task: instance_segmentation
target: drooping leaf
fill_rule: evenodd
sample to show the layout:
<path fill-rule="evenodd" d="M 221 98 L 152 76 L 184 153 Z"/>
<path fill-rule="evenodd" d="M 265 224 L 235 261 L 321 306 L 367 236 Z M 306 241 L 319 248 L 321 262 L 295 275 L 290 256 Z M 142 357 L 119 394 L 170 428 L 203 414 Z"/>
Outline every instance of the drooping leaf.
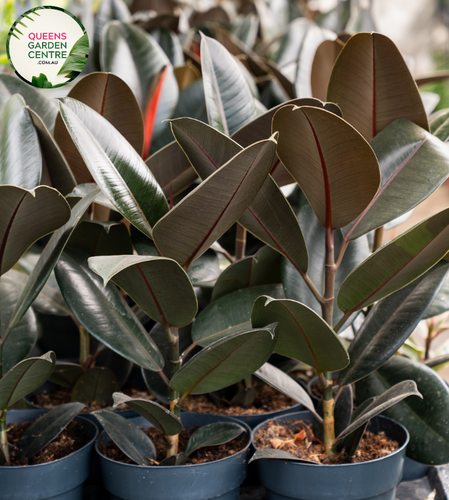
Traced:
<path fill-rule="evenodd" d="M 381 413 L 409 396 L 415 395 L 422 399 L 422 395 L 418 390 L 416 384 L 413 380 L 403 380 L 390 388 L 379 396 L 361 412 L 347 428 L 336 437 L 337 440 L 343 439 L 356 429 L 368 421 L 375 416 Z"/>
<path fill-rule="evenodd" d="M 269 363 L 265 363 L 262 367 L 257 370 L 254 374 L 264 382 L 270 385 L 283 394 L 289 397 L 295 401 L 301 404 L 311 412 L 313 413 L 318 420 L 322 420 L 316 411 L 312 400 L 306 390 L 302 386 L 286 373 L 278 368 L 277 368 Z"/>
<path fill-rule="evenodd" d="M 42 157 L 37 133 L 23 98 L 19 95 L 15 94 L 4 104 L 0 118 L 0 185 L 14 185 L 29 190 L 36 188 L 40 183 L 42 172 Z"/>
<path fill-rule="evenodd" d="M 67 363 L 57 362 L 54 369 L 49 381 L 54 383 L 63 387 L 67 387 L 72 388 L 75 384 L 78 379 L 84 372 L 83 368 L 79 365 L 72 363 Z"/>
<path fill-rule="evenodd" d="M 66 403 L 51 410 L 36 421 L 29 427 L 22 436 L 20 442 L 20 451 L 18 457 L 19 460 L 32 457 L 59 435 L 73 419 L 80 413 L 84 406 L 82 403 Z"/>
<path fill-rule="evenodd" d="M 263 246 L 254 256 L 247 257 L 233 263 L 222 272 L 218 278 L 214 287 L 211 300 L 214 301 L 228 294 L 243 288 L 280 283 L 281 279 L 280 273 L 281 255 L 277 252 L 267 246 Z"/>
<path fill-rule="evenodd" d="M 325 227 L 336 229 L 343 227 L 351 222 L 364 211 L 375 195 L 380 183 L 380 174 L 376 156 L 364 138 L 345 121 L 332 113 L 321 109 L 305 106 L 298 108 L 294 106 L 285 106 L 274 114 L 272 128 L 279 133 L 277 153 L 283 164 L 301 187 L 321 224 Z M 357 190 L 357 197 L 353 195 Z"/>
<path fill-rule="evenodd" d="M 210 125 L 226 135 L 231 135 L 259 115 L 252 96 L 251 90 L 239 65 L 232 55 L 217 41 L 202 34 L 201 49 L 201 61 L 206 102 L 208 117 Z"/>
<path fill-rule="evenodd" d="M 288 460 L 292 460 L 307 463 L 313 463 L 312 461 L 306 460 L 299 457 L 289 452 L 283 450 L 267 448 L 265 449 L 257 449 L 251 458 L 248 463 L 250 463 L 256 460 L 263 459 L 273 459 Z"/>
<path fill-rule="evenodd" d="M 172 388 L 179 393 L 188 394 L 188 393 L 197 394 L 212 392 L 229 386 L 252 374 L 267 361 L 272 352 L 276 342 L 276 339 L 268 329 L 254 329 L 219 340 L 205 348 L 196 355 L 179 369 L 171 381 Z"/>
<path fill-rule="evenodd" d="M 369 422 L 366 422 L 366 424 L 359 427 L 353 431 L 348 435 L 341 442 L 341 446 L 345 448 L 346 453 L 350 456 L 352 456 L 355 454 L 367 426 Z M 356 408 L 352 415 L 351 422 L 352 422 L 373 402 L 375 398 L 374 397 L 366 400 Z"/>
<path fill-rule="evenodd" d="M 58 109 L 56 100 L 45 97 L 44 93 L 38 91 L 15 76 L 7 74 L 0 74 L 0 83 L 5 86 L 11 95 L 18 93 L 23 97 L 27 105 L 40 116 L 43 121 L 50 132 L 52 134 Z"/>
<path fill-rule="evenodd" d="M 132 460 L 139 465 L 153 465 L 157 455 L 156 448 L 148 436 L 136 425 L 125 418 L 115 413 L 105 410 L 99 410 L 92 413 L 98 420 L 104 429 L 115 443 L 121 450 L 126 455 Z"/>
<path fill-rule="evenodd" d="M 359 218 L 350 226 L 344 229 L 346 239 L 354 239 L 390 221 L 411 210 L 431 194 L 449 176 L 449 150 L 443 143 L 428 132 L 410 121 L 401 119 L 395 121 L 387 127 L 372 140 L 371 145 L 379 161 L 381 173 L 381 186 L 378 192 L 370 204 Z"/>
<path fill-rule="evenodd" d="M 182 266 L 186 267 L 201 254 L 238 219 L 254 199 L 268 174 L 274 158 L 275 148 L 275 140 L 271 138 L 250 146 L 237 155 L 213 174 L 172 209 L 155 227 L 154 237 L 156 245 L 162 255 L 177 260 Z M 216 196 L 217 190 L 221 193 L 220 198 Z M 211 196 L 215 203 L 210 204 Z"/>
<path fill-rule="evenodd" d="M 23 397 L 36 389 L 46 382 L 50 376 L 54 368 L 56 358 L 53 352 L 49 352 L 39 357 L 29 358 L 18 363 L 3 376 L 0 380 L 0 409 L 5 410 Z"/>
<path fill-rule="evenodd" d="M 125 403 L 162 432 L 167 435 L 177 435 L 182 429 L 182 423 L 174 414 L 156 402 L 139 398 L 132 398 L 121 393 L 114 393 L 114 408 L 119 405 Z"/>
<path fill-rule="evenodd" d="M 196 318 L 192 328 L 192 339 L 203 347 L 207 346 L 220 339 L 225 338 L 239 332 L 247 331 L 251 329 L 251 313 L 254 301 L 261 295 L 269 295 L 275 298 L 284 298 L 284 293 L 280 284 L 274 285 L 263 285 L 254 287 L 244 288 L 228 294 L 215 301 L 200 312 Z"/>
<path fill-rule="evenodd" d="M 274 299 L 263 295 L 255 301 L 251 317 L 253 328 L 260 328 L 272 323 L 278 322 L 277 331 L 278 339 L 275 349 L 277 353 L 302 361 L 315 368 L 320 372 L 338 370 L 344 368 L 349 362 L 348 354 L 341 340 L 321 317 L 310 308 L 296 301 L 284 299 Z"/>
<path fill-rule="evenodd" d="M 54 233 L 43 250 L 17 302 L 8 328 L 14 328 L 39 294 L 51 274 L 70 236 L 84 213 L 93 201 L 100 191 L 96 186 L 90 186 L 83 198 L 77 202 L 73 208 L 68 222 Z"/>
<path fill-rule="evenodd" d="M 102 70 L 113 73 L 125 81 L 134 93 L 142 109 L 145 109 L 151 84 L 156 74 L 160 72 L 163 67 L 167 67 L 167 73 L 158 108 L 153 135 L 157 137 L 168 125 L 162 121 L 172 117 L 178 99 L 179 91 L 171 63 L 160 46 L 153 37 L 135 25 L 118 21 L 110 21 L 105 27 L 102 33 L 102 39 L 100 59 Z"/>
<path fill-rule="evenodd" d="M 168 210 L 165 198 L 159 186 L 149 170 L 134 149 L 117 131 L 107 120 L 87 106 L 69 98 L 65 98 L 60 104 L 60 113 L 72 139 L 79 150 L 94 179 L 117 210 L 142 232 L 151 237 L 152 227 Z"/>
<path fill-rule="evenodd" d="M 86 252 L 91 256 L 100 255 L 132 254 L 133 250 L 130 236 L 127 228 L 124 224 L 115 222 L 107 222 L 92 220 L 94 221 L 83 221 L 77 226 L 68 243 L 69 247 L 77 248 Z"/>
<path fill-rule="evenodd" d="M 76 381 L 71 393 L 71 400 L 74 402 L 81 402 L 88 405 L 97 404 L 106 406 L 110 406 L 112 403 L 112 396 L 114 392 L 118 390 L 118 385 L 116 377 L 111 370 L 101 367 L 94 367 L 84 372 Z"/>
<path fill-rule="evenodd" d="M 161 257 L 131 256 L 108 256 L 106 257 L 93 257 L 89 259 L 89 267 L 102 277 L 105 285 L 111 280 L 127 292 L 134 301 L 154 320 L 167 326 L 181 327 L 190 323 L 195 316 L 198 308 L 196 296 L 191 283 L 185 271 L 173 260 Z"/>
<path fill-rule="evenodd" d="M 36 316 L 33 310 L 28 310 L 26 314 L 13 330 L 8 331 L 8 325 L 16 303 L 21 291 L 21 286 L 17 287 L 15 283 L 11 283 L 8 279 L 9 274 L 16 271 L 11 270 L 0 278 L 0 316 L 1 320 L 0 325 L 0 376 L 6 373 L 18 363 L 28 356 L 37 339 L 39 329 Z"/>
<path fill-rule="evenodd" d="M 185 452 L 187 456 L 191 454 L 195 451 L 203 447 L 210 446 L 214 446 L 226 443 L 236 438 L 245 431 L 244 427 L 237 423 L 229 422 L 217 422 L 203 426 L 196 430 L 191 436 L 187 444 Z"/>
<path fill-rule="evenodd" d="M 11 185 L 6 186 L 0 186 L 0 211 L 1 215 L 0 226 L 0 274 L 4 274 L 15 264 L 30 245 L 45 235 L 56 230 L 68 221 L 70 214 L 70 208 L 64 198 L 57 190 L 44 186 L 40 186 L 30 191 Z"/>
<path fill-rule="evenodd" d="M 87 34 L 83 34 L 75 43 L 71 49 L 67 57 L 64 61 L 61 68 L 58 73 L 58 75 L 62 73 L 81 72 L 86 64 L 89 53 L 89 42 Z M 66 77 L 71 78 L 70 74 L 66 75 Z"/>
<path fill-rule="evenodd" d="M 42 119 L 30 107 L 28 111 L 35 127 L 42 151 L 43 159 L 43 169 L 41 183 L 57 189 L 61 194 L 66 195 L 72 191 L 76 185 L 75 179 L 66 160 L 54 138 L 50 133 Z"/>
<path fill-rule="evenodd" d="M 143 143 L 143 121 L 142 112 L 134 94 L 125 82 L 115 74 L 100 72 L 95 72 L 87 75 L 78 81 L 68 94 L 68 96 L 85 104 L 107 119 L 127 140 L 134 148 L 139 155 L 142 155 Z M 60 133 L 65 132 L 63 127 L 60 131 L 57 124 L 55 129 Z M 73 145 L 68 151 L 72 154 Z M 62 142 L 59 138 L 57 142 Z M 68 149 L 71 144 L 67 144 Z"/>
<path fill-rule="evenodd" d="M 407 447 L 407 456 L 424 464 L 437 465 L 446 463 L 449 459 L 449 390 L 447 384 L 435 371 L 421 363 L 402 357 L 394 356 L 375 372 L 357 383 L 356 387 L 357 401 L 361 402 L 370 397 L 379 395 L 387 389 L 407 379 L 411 379 L 415 381 L 423 398 L 410 398 L 403 401 L 388 410 L 385 415 L 403 424 L 410 431 L 410 441 Z"/>
<path fill-rule="evenodd" d="M 356 338 L 352 341 L 348 350 L 351 363 L 340 373 L 339 385 L 351 384 L 363 378 L 374 371 L 392 356 L 396 352 L 415 329 L 427 309 L 437 294 L 447 275 L 449 267 L 449 263 L 439 263 L 422 276 L 404 288 L 378 302 L 371 310 L 357 333 Z"/>
<path fill-rule="evenodd" d="M 163 365 L 163 359 L 158 349 L 119 292 L 113 284 L 104 287 L 101 278 L 89 269 L 87 265 L 87 259 L 88 255 L 81 252 L 70 251 L 62 255 L 55 270 L 57 279 L 65 300 L 75 316 L 90 334 L 102 342 L 114 351 L 131 361 L 150 370 L 159 371 Z"/>
<path fill-rule="evenodd" d="M 338 103 L 347 121 L 353 126 L 369 141 L 396 119 L 405 118 L 428 130 L 429 126 L 427 118 L 417 86 L 402 56 L 397 48 L 389 38 L 379 33 L 357 33 L 346 43 L 335 64 L 330 78 L 327 96 L 327 100 Z"/>
<path fill-rule="evenodd" d="M 367 259 L 348 276 L 341 286 L 337 297 L 338 307 L 348 315 L 385 297 L 409 284 L 438 262 L 447 253 L 449 246 L 449 208 L 426 219 L 390 242 L 384 246 Z"/>

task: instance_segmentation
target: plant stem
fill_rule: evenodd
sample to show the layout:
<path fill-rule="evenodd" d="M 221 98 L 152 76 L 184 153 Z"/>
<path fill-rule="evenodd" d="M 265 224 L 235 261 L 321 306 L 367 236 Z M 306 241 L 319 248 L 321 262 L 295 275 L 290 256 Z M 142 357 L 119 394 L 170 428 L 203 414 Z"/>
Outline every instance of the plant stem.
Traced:
<path fill-rule="evenodd" d="M 170 358 L 171 368 L 170 373 L 172 379 L 179 369 L 180 364 L 179 341 L 178 329 L 170 326 L 166 324 L 165 329 L 166 336 L 170 346 Z M 170 411 L 179 418 L 180 416 L 179 393 L 175 392 L 170 386 L 169 393 Z M 171 436 L 167 436 L 169 444 L 167 451 L 167 457 L 168 457 L 178 454 L 178 435 Z"/>
<path fill-rule="evenodd" d="M 1 412 L 0 421 L 0 447 L 6 460 L 6 462 L 9 462 L 10 458 L 6 431 L 6 418 L 7 410 L 5 409 Z"/>
<path fill-rule="evenodd" d="M 375 230 L 374 237 L 373 248 L 373 252 L 377 251 L 382 245 L 384 233 L 384 227 L 382 226 Z"/>
<path fill-rule="evenodd" d="M 430 350 L 434 328 L 434 326 L 432 322 L 428 322 L 428 333 L 426 338 L 425 347 L 425 352 L 424 359 L 428 361 L 430 354 Z"/>
<path fill-rule="evenodd" d="M 81 325 L 79 326 L 80 342 L 80 357 L 79 362 L 82 367 L 86 366 L 90 352 L 90 336 L 87 330 Z"/>
<path fill-rule="evenodd" d="M 239 224 L 237 224 L 236 232 L 235 247 L 235 251 L 236 261 L 243 259 L 245 255 L 246 245 L 246 240 L 247 230 Z"/>

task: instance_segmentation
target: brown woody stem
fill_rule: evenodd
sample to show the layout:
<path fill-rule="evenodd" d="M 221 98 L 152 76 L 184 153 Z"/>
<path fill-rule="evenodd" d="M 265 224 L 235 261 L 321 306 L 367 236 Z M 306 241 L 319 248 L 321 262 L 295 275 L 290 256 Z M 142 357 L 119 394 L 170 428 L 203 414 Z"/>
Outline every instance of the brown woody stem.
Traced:
<path fill-rule="evenodd" d="M 246 244 L 247 230 L 239 224 L 237 224 L 236 232 L 235 247 L 235 251 L 236 261 L 243 259 L 245 256 Z"/>
<path fill-rule="evenodd" d="M 166 324 L 165 330 L 166 336 L 170 346 L 171 379 L 179 369 L 180 364 L 179 341 L 178 329 L 170 326 Z M 170 411 L 179 418 L 180 416 L 179 393 L 175 392 L 170 386 L 169 393 Z M 169 445 L 167 451 L 167 457 L 168 457 L 178 454 L 178 435 L 171 436 L 167 436 Z"/>
<path fill-rule="evenodd" d="M 88 331 L 81 325 L 79 326 L 80 342 L 80 358 L 79 360 L 82 367 L 86 366 L 89 357 L 90 351 L 90 336 Z"/>

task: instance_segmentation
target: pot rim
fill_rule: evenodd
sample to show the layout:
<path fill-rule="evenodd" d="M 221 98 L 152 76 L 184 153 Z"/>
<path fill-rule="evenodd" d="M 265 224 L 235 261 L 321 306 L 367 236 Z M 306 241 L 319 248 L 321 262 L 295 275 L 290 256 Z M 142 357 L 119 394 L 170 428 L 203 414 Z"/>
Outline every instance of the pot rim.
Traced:
<path fill-rule="evenodd" d="M 149 465 L 145 466 L 136 464 L 129 464 L 114 460 L 106 456 L 99 450 L 98 446 L 104 434 L 111 442 L 111 439 L 104 429 L 97 438 L 95 444 L 95 451 L 102 460 L 108 461 L 121 466 L 125 466 L 143 469 L 160 470 L 174 470 L 187 467 L 192 468 L 210 465 L 222 462 L 229 459 L 233 459 L 247 452 L 252 443 L 252 436 L 251 429 L 245 422 L 241 422 L 231 417 L 225 416 L 228 419 L 234 421 L 244 427 L 246 432 L 248 435 L 248 441 L 244 448 L 232 455 L 221 459 L 199 464 L 190 464 L 167 466 Z M 143 425 L 145 428 L 154 426 L 147 421 Z M 138 418 L 144 420 L 144 418 L 139 416 Z M 129 420 L 137 420 L 137 418 Z"/>
<path fill-rule="evenodd" d="M 34 468 L 46 466 L 56 464 L 73 457 L 76 453 L 80 452 L 90 445 L 98 439 L 99 430 L 97 426 L 93 422 L 86 418 L 81 416 L 78 416 L 73 419 L 76 420 L 82 419 L 83 423 L 88 422 L 88 426 L 95 426 L 95 433 L 93 437 L 82 447 L 66 456 L 52 461 L 40 464 L 36 464 L 15 466 L 11 466 L 3 467 L 5 466 L 0 466 L 0 471 L 2 467 L 5 469 L 1 472 L 3 473 L 7 470 L 24 470 L 26 466 L 26 468 Z"/>
<path fill-rule="evenodd" d="M 405 449 L 409 442 L 410 438 L 409 432 L 405 426 L 393 419 L 382 415 L 378 415 L 372 418 L 380 418 L 391 422 L 397 425 L 405 431 L 405 439 L 403 444 L 397 449 L 385 456 L 374 459 L 356 463 L 334 464 L 320 464 L 296 461 L 294 460 L 283 459 L 283 460 L 299 466 L 315 467 L 326 468 L 364 466 L 364 465 L 385 460 L 395 455 Z M 273 419 L 271 421 L 285 418 L 301 420 L 301 417 L 312 416 L 311 412 L 307 411 L 303 411 L 301 412 L 293 413 Z M 262 449 L 256 447 L 254 443 L 254 438 L 259 429 L 270 421 L 265 421 L 258 425 L 252 430 L 251 437 L 251 444 L 255 450 Z M 281 460 L 281 459 L 267 458 L 264 460 Z"/>
<path fill-rule="evenodd" d="M 205 412 L 194 411 L 181 409 L 181 413 L 199 414 L 202 415 L 206 414 L 207 415 L 212 415 L 218 417 L 226 417 L 233 418 L 237 420 L 240 417 L 244 418 L 255 417 L 265 417 L 269 418 L 272 414 L 274 419 L 280 413 L 285 411 L 290 410 L 298 406 L 304 406 L 300 403 L 296 402 L 292 405 L 283 409 L 262 413 L 244 413 L 236 415 L 230 415 L 217 413 Z M 283 414 L 278 416 L 284 416 Z"/>

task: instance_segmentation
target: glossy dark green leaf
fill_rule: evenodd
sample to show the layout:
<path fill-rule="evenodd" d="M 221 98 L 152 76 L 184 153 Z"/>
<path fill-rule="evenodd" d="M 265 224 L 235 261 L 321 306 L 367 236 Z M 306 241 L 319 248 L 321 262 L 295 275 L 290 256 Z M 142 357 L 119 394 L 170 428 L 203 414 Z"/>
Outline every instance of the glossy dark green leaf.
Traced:
<path fill-rule="evenodd" d="M 155 245 L 153 241 L 138 230 L 133 226 L 131 226 L 131 238 L 133 246 L 138 255 L 142 255 L 153 256 L 157 257 L 159 254 Z"/>
<path fill-rule="evenodd" d="M 306 106 L 297 107 L 291 105 L 280 108 L 273 117 L 272 130 L 279 132 L 277 154 L 284 165 L 298 183 L 308 200 L 323 227 L 337 229 L 345 226 L 358 217 L 369 204 L 377 192 L 380 182 L 380 173 L 377 159 L 371 147 L 361 135 L 343 119 L 332 113 L 322 109 Z M 353 195 L 357 190 L 357 197 Z"/>
<path fill-rule="evenodd" d="M 407 456 L 422 463 L 433 465 L 446 464 L 449 459 L 449 389 L 446 383 L 435 371 L 421 363 L 402 357 L 394 356 L 375 372 L 357 383 L 356 388 L 357 401 L 363 401 L 369 397 L 376 396 L 403 380 L 411 379 L 415 381 L 424 399 L 408 398 L 388 410 L 385 415 L 396 420 L 405 426 L 410 433 L 410 441 L 407 447 Z"/>
<path fill-rule="evenodd" d="M 277 300 L 263 295 L 255 301 L 251 317 L 253 328 L 260 328 L 272 323 L 278 322 L 277 330 L 278 340 L 275 348 L 275 352 L 304 362 L 315 368 L 320 372 L 338 370 L 344 368 L 349 362 L 348 354 L 341 340 L 321 317 L 311 309 L 303 304 L 292 300 L 282 299 Z"/>
<path fill-rule="evenodd" d="M 78 379 L 84 372 L 83 368 L 79 364 L 57 362 L 54 369 L 49 381 L 54 383 L 63 387 L 73 387 Z"/>
<path fill-rule="evenodd" d="M 114 408 L 118 405 L 125 403 L 162 432 L 167 435 L 177 435 L 182 429 L 182 423 L 174 414 L 156 402 L 139 398 L 132 398 L 120 393 L 114 393 Z"/>
<path fill-rule="evenodd" d="M 191 166 L 182 151 L 177 142 L 172 142 L 149 157 L 145 162 L 153 174 L 160 185 L 166 197 L 170 197 L 170 193 L 175 196 L 183 191 L 193 183 L 198 177 L 196 172 Z"/>
<path fill-rule="evenodd" d="M 107 120 L 87 106 L 68 97 L 59 103 L 62 118 L 72 138 L 96 182 L 111 202 L 120 213 L 145 234 L 151 237 L 152 227 L 168 210 L 168 206 L 162 191 L 153 176 L 139 156 L 132 147 Z"/>
<path fill-rule="evenodd" d="M 324 294 L 325 247 L 325 230 L 318 221 L 309 204 L 304 203 L 298 213 L 298 220 L 304 234 L 310 258 L 310 264 L 307 274 L 319 292 Z M 286 297 L 303 303 L 319 314 L 322 312 L 320 305 L 301 276 L 290 262 L 284 259 L 281 271 L 283 287 Z M 365 236 L 350 242 L 335 277 L 335 290 L 339 289 L 342 283 L 349 273 L 370 255 L 370 251 L 367 238 Z M 341 231 L 337 229 L 334 233 L 334 247 L 337 252 L 343 240 Z M 333 317 L 334 325 L 340 320 L 343 314 L 338 308 L 334 306 Z"/>
<path fill-rule="evenodd" d="M 75 316 L 90 334 L 127 359 L 150 370 L 159 371 L 163 365 L 163 360 L 161 354 L 116 287 L 112 283 L 105 287 L 100 277 L 90 270 L 86 263 L 88 255 L 81 252 L 70 251 L 62 255 L 55 270 L 57 279 L 65 300 Z"/>
<path fill-rule="evenodd" d="M 74 402 L 81 402 L 88 405 L 97 404 L 106 406 L 110 406 L 112 403 L 112 396 L 114 392 L 118 390 L 118 385 L 117 380 L 112 371 L 106 368 L 94 367 L 84 372 L 76 381 L 71 393 L 71 400 Z"/>
<path fill-rule="evenodd" d="M 338 103 L 347 121 L 353 126 L 369 141 L 396 119 L 405 118 L 428 130 L 428 121 L 417 86 L 400 52 L 389 38 L 379 33 L 357 33 L 346 43 L 335 64 L 329 82 L 327 100 Z"/>
<path fill-rule="evenodd" d="M 417 278 L 438 262 L 447 253 L 449 246 L 449 208 L 428 218 L 388 243 L 367 259 L 349 275 L 341 286 L 337 297 L 338 307 L 348 315 L 381 299 L 402 288 Z"/>
<path fill-rule="evenodd" d="M 183 48 L 179 39 L 175 32 L 170 30 L 163 27 L 157 27 L 149 31 L 150 35 L 152 36 L 162 49 L 169 59 L 173 67 L 181 66 L 184 62 L 184 57 Z"/>
<path fill-rule="evenodd" d="M 160 466 L 166 466 L 185 465 L 186 463 L 186 457 L 185 453 L 178 453 L 177 455 L 173 455 L 169 457 L 166 458 L 159 463 Z"/>
<path fill-rule="evenodd" d="M 47 381 L 53 371 L 55 363 L 55 355 L 51 350 L 49 352 L 39 357 L 29 358 L 18 363 L 3 376 L 0 380 L 0 409 L 5 410 L 25 396 L 39 387 Z"/>
<path fill-rule="evenodd" d="M 76 181 L 64 156 L 57 143 L 42 120 L 39 115 L 29 108 L 28 110 L 36 130 L 42 151 L 43 159 L 43 169 L 41 183 L 57 189 L 61 194 L 66 195 L 72 191 L 76 185 Z"/>
<path fill-rule="evenodd" d="M 256 143 L 239 153 L 208 178 L 180 202 L 164 217 L 155 226 L 154 237 L 156 245 L 162 255 L 172 258 L 180 263 L 183 267 L 188 267 L 193 260 L 203 254 L 242 214 L 254 199 L 267 176 L 274 159 L 275 149 L 275 139 L 270 139 Z M 219 199 L 216 195 L 217 191 L 221 193 Z M 214 199 L 214 204 L 210 203 L 210 199 Z"/>
<path fill-rule="evenodd" d="M 226 268 L 219 276 L 213 290 L 212 302 L 228 294 L 243 288 L 252 287 L 260 285 L 276 284 L 281 282 L 280 268 L 281 262 L 281 255 L 270 247 L 264 246 L 253 256 L 247 257 L 235 262 Z"/>
<path fill-rule="evenodd" d="M 396 218 L 414 208 L 432 193 L 449 176 L 449 150 L 445 144 L 428 132 L 410 121 L 401 119 L 395 121 L 387 127 L 372 140 L 371 145 L 378 159 L 381 172 L 381 186 L 378 192 L 370 204 L 359 218 L 350 226 L 344 229 L 346 239 L 354 239 Z"/>
<path fill-rule="evenodd" d="M 270 385 L 283 394 L 289 397 L 295 401 L 301 404 L 316 416 L 320 421 L 321 419 L 317 414 L 313 402 L 308 393 L 301 385 L 285 372 L 266 362 L 262 367 L 257 370 L 254 374 L 264 382 Z"/>
<path fill-rule="evenodd" d="M 215 301 L 204 309 L 196 318 L 192 328 L 192 339 L 197 343 L 203 347 L 207 346 L 220 339 L 228 337 L 236 333 L 247 331 L 251 329 L 251 313 L 254 301 L 261 295 L 269 295 L 275 298 L 283 298 L 284 295 L 281 284 L 275 285 L 266 285 L 244 288 L 228 294 Z"/>
<path fill-rule="evenodd" d="M 219 340 L 205 348 L 180 368 L 171 381 L 172 388 L 177 392 L 186 394 L 190 393 L 197 394 L 212 392 L 229 386 L 252 374 L 262 365 L 266 362 L 273 351 L 277 339 L 268 329 L 254 329 Z"/>
<path fill-rule="evenodd" d="M 13 330 L 8 331 L 8 325 L 16 303 L 21 291 L 21 287 L 17 287 L 15 283 L 11 283 L 8 279 L 9 274 L 16 271 L 11 270 L 5 275 L 0 278 L 0 316 L 1 320 L 0 325 L 0 376 L 7 372 L 18 363 L 27 357 L 36 341 L 38 333 L 38 325 L 36 315 L 32 309 L 28 310 L 22 319 Z"/>
<path fill-rule="evenodd" d="M 346 452 L 349 456 L 353 456 L 356 452 L 364 433 L 367 426 L 369 422 L 366 422 L 366 424 L 359 427 L 349 434 L 341 443 L 344 448 Z M 351 421 L 353 422 L 374 400 L 376 398 L 369 398 L 356 408 L 352 415 Z"/>
<path fill-rule="evenodd" d="M 421 394 L 418 390 L 416 384 L 413 380 L 403 380 L 388 389 L 380 395 L 360 413 L 348 427 L 335 438 L 338 440 L 343 439 L 356 429 L 370 420 L 370 419 L 386 410 L 409 396 L 417 396 L 422 398 Z"/>
<path fill-rule="evenodd" d="M 441 314 L 449 309 L 449 276 L 444 282 L 434 300 L 424 315 L 422 319 L 427 319 Z"/>
<path fill-rule="evenodd" d="M 239 425 L 238 423 L 228 422 L 218 422 L 210 424 L 201 427 L 192 434 L 187 444 L 185 452 L 187 456 L 199 449 L 208 446 L 214 446 L 226 443 L 234 439 L 244 432 L 246 432 L 243 426 Z"/>
<path fill-rule="evenodd" d="M 171 349 L 167 337 L 164 326 L 157 322 L 150 331 L 150 335 L 152 339 L 158 347 L 164 359 L 164 366 L 163 371 L 168 380 L 171 378 L 173 370 L 170 362 L 171 356 Z M 170 395 L 168 387 L 161 377 L 159 373 L 142 369 L 142 376 L 147 387 L 151 393 L 155 396 L 158 401 L 168 404 Z M 191 325 L 178 330 L 179 340 L 179 349 L 180 353 L 185 351 L 192 343 L 191 334 Z"/>
<path fill-rule="evenodd" d="M 42 172 L 42 157 L 37 133 L 23 98 L 16 93 L 4 104 L 0 118 L 0 185 L 14 185 L 29 190 L 33 189 L 40 184 Z"/>
<path fill-rule="evenodd" d="M 178 86 L 172 65 L 162 49 L 153 37 L 137 26 L 128 23 L 117 21 L 110 21 L 105 27 L 102 33 L 102 41 L 100 58 L 102 70 L 115 74 L 127 83 L 137 98 L 145 114 L 152 83 L 157 74 L 166 66 L 167 72 L 163 86 L 155 121 L 153 136 L 157 137 L 168 125 L 162 121 L 172 117 L 177 103 L 179 92 Z"/>
<path fill-rule="evenodd" d="M 95 366 L 107 368 L 113 372 L 117 380 L 119 390 L 123 387 L 130 377 L 134 366 L 134 363 L 126 359 L 119 354 L 105 346 L 101 344 L 96 348 L 101 350 L 96 359 Z"/>
<path fill-rule="evenodd" d="M 86 252 L 92 256 L 103 255 L 132 254 L 133 250 L 131 239 L 127 228 L 124 224 L 115 222 L 94 221 L 82 221 L 77 227 L 73 233 L 68 243 L 69 247 L 77 248 Z"/>
<path fill-rule="evenodd" d="M 11 95 L 18 93 L 23 97 L 27 105 L 40 116 L 48 130 L 52 133 L 54 128 L 55 118 L 58 112 L 57 101 L 46 97 L 44 92 L 40 92 L 31 86 L 15 76 L 6 74 L 0 74 L 0 81 L 7 89 Z"/>
<path fill-rule="evenodd" d="M 73 419 L 80 413 L 84 406 L 82 403 L 68 403 L 57 407 L 45 414 L 31 425 L 22 436 L 20 442 L 20 451 L 18 457 L 19 460 L 32 457 L 59 435 Z"/>
<path fill-rule="evenodd" d="M 50 239 L 41 254 L 17 302 L 14 312 L 10 322 L 9 328 L 14 328 L 39 294 L 52 272 L 71 234 L 86 210 L 91 204 L 100 191 L 97 187 L 93 185 L 89 189 L 86 195 L 80 200 L 76 204 L 72 209 L 70 217 L 66 224 L 56 231 Z"/>
<path fill-rule="evenodd" d="M 196 296 L 191 283 L 185 271 L 175 261 L 162 257 L 133 256 L 117 256 L 93 257 L 89 259 L 89 265 L 92 270 L 102 277 L 104 286 L 111 280 L 123 289 L 152 319 L 167 326 L 181 327 L 190 323 L 195 316 L 198 308 Z"/>
<path fill-rule="evenodd" d="M 256 118 L 259 114 L 254 102 L 250 87 L 247 82 L 240 66 L 233 56 L 217 41 L 202 34 L 201 49 L 201 61 L 205 95 L 208 117 L 210 125 L 226 135 L 231 135 L 247 123 Z"/>
<path fill-rule="evenodd" d="M 449 109 L 444 109 L 435 113 L 430 116 L 430 129 L 431 133 L 444 142 L 447 143 L 449 139 Z"/>
<path fill-rule="evenodd" d="M 209 250 L 191 264 L 187 273 L 192 284 L 194 286 L 212 287 L 221 274 L 218 256 L 213 250 Z"/>
<path fill-rule="evenodd" d="M 267 448 L 265 449 L 257 449 L 251 458 L 248 463 L 250 463 L 256 460 L 263 459 L 273 459 L 288 460 L 292 460 L 307 463 L 314 463 L 314 462 L 302 459 L 297 456 L 292 454 L 292 453 L 281 450 L 275 449 Z"/>
<path fill-rule="evenodd" d="M 59 228 L 68 221 L 70 214 L 70 207 L 62 196 L 57 190 L 44 186 L 40 186 L 30 191 L 11 185 L 9 186 L 0 186 L 0 211 L 1 215 L 0 228 L 0 274 L 4 274 L 15 264 L 30 245 L 45 235 Z"/>
<path fill-rule="evenodd" d="M 448 272 L 449 263 L 439 263 L 422 276 L 404 288 L 378 302 L 371 310 L 357 333 L 356 338 L 352 341 L 348 350 L 350 358 L 350 364 L 339 374 L 339 385 L 351 384 L 363 378 L 374 371 L 392 356 L 396 352 L 415 329 L 427 309 L 437 294 Z"/>
<path fill-rule="evenodd" d="M 98 420 L 104 429 L 119 448 L 131 459 L 138 465 L 153 465 L 157 455 L 156 448 L 148 436 L 137 426 L 125 418 L 112 412 L 104 410 L 92 412 Z"/>

